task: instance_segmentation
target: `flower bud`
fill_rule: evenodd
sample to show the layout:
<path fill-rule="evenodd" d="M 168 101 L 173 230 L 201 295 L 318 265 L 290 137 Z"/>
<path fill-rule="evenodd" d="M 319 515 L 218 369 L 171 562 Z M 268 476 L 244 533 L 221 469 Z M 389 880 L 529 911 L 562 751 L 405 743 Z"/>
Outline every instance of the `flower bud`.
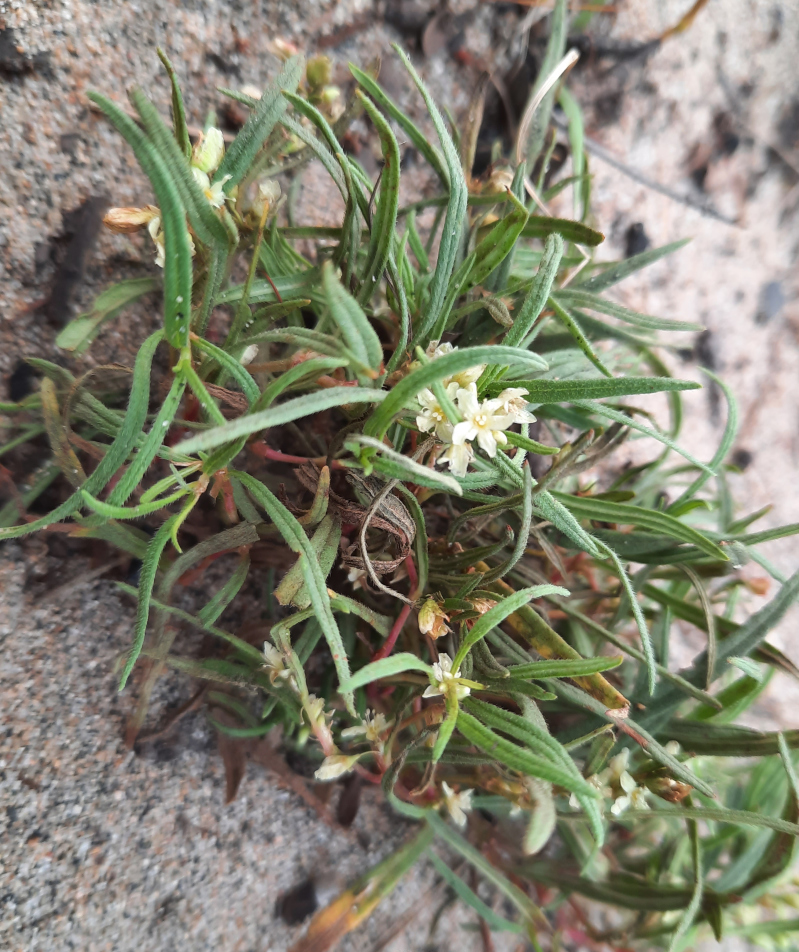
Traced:
<path fill-rule="evenodd" d="M 281 196 L 281 187 L 279 182 L 274 179 L 265 179 L 259 183 L 257 193 L 250 208 L 250 213 L 254 216 L 257 221 L 266 212 L 267 216 L 269 212 L 276 205 Z"/>
<path fill-rule="evenodd" d="M 513 173 L 507 169 L 495 169 L 491 174 L 488 185 L 488 191 L 493 192 L 503 192 L 511 186 L 513 181 Z"/>
<path fill-rule="evenodd" d="M 159 217 L 159 211 L 156 207 L 148 205 L 143 208 L 129 207 L 110 208 L 103 220 L 104 225 L 116 233 L 132 233 L 149 224 L 154 218 Z"/>
<path fill-rule="evenodd" d="M 446 624 L 449 619 L 437 602 L 431 597 L 425 601 L 420 610 L 418 617 L 419 630 L 424 634 L 429 634 L 431 638 L 435 640 L 451 630 Z"/>
<path fill-rule="evenodd" d="M 210 127 L 205 133 L 201 133 L 199 138 L 193 149 L 191 161 L 192 166 L 208 174 L 213 173 L 219 166 L 225 153 L 223 134 L 218 128 Z"/>
<path fill-rule="evenodd" d="M 646 781 L 646 785 L 650 791 L 660 798 L 672 803 L 677 803 L 681 801 L 692 792 L 692 787 L 688 784 L 669 777 L 658 777 Z"/>
<path fill-rule="evenodd" d="M 330 83 L 332 72 L 332 64 L 329 57 L 322 55 L 313 58 L 308 61 L 306 69 L 306 76 L 308 85 L 312 90 L 316 90 Z"/>
<path fill-rule="evenodd" d="M 281 38 L 275 38 L 270 45 L 272 52 L 282 60 L 285 61 L 299 52 L 297 46 L 292 43 Z"/>

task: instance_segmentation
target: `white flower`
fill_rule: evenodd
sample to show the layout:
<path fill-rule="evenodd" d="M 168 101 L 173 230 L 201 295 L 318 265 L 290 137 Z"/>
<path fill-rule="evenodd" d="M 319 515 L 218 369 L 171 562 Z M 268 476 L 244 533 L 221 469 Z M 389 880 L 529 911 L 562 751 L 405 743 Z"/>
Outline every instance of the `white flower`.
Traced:
<path fill-rule="evenodd" d="M 250 364 L 258 354 L 259 348 L 257 344 L 252 344 L 245 348 L 239 360 L 240 364 L 243 366 Z"/>
<path fill-rule="evenodd" d="M 474 683 L 461 678 L 460 671 L 452 672 L 452 660 L 447 653 L 440 653 L 438 662 L 433 665 L 432 682 L 425 690 L 422 697 L 431 697 L 443 695 L 448 696 L 454 692 L 455 699 L 459 700 L 469 695 Z"/>
<path fill-rule="evenodd" d="M 648 792 L 646 788 L 638 786 L 627 768 L 630 755 L 630 748 L 626 748 L 617 755 L 611 759 L 607 767 L 598 774 L 591 775 L 586 781 L 598 790 L 605 799 L 615 798 L 610 810 L 615 816 L 619 816 L 629 808 L 638 809 L 650 809 L 646 799 Z M 580 805 L 573 793 L 569 801 L 570 805 L 577 810 Z M 622 793 L 614 798 L 614 791 L 620 789 Z"/>
<path fill-rule="evenodd" d="M 416 418 L 417 426 L 421 432 L 427 432 L 434 428 L 437 438 L 443 442 L 449 442 L 452 436 L 453 428 L 444 411 L 440 406 L 437 399 L 431 390 L 425 388 L 416 396 L 421 409 Z M 458 393 L 458 383 L 452 382 L 445 387 L 448 395 L 454 402 Z"/>
<path fill-rule="evenodd" d="M 620 785 L 624 793 L 621 797 L 616 798 L 611 808 L 612 813 L 617 816 L 621 814 L 629 808 L 638 809 L 649 809 L 649 805 L 646 800 L 646 789 L 636 785 L 635 781 L 629 773 L 625 769 L 620 778 Z"/>
<path fill-rule="evenodd" d="M 430 596 L 424 603 L 419 611 L 418 618 L 418 623 L 421 633 L 430 635 L 434 640 L 451 630 L 446 623 L 449 619 L 435 599 Z"/>
<path fill-rule="evenodd" d="M 224 184 L 233 176 L 227 175 L 211 185 L 208 175 L 199 168 L 193 167 L 192 172 L 195 180 L 202 190 L 206 198 L 213 208 L 217 208 L 222 207 L 228 197 L 224 191 Z"/>
<path fill-rule="evenodd" d="M 528 409 L 527 403 L 523 398 L 529 392 L 523 388 L 507 388 L 500 393 L 495 399 L 500 402 L 504 413 L 513 416 L 513 423 L 533 423 L 536 419 Z"/>
<path fill-rule="evenodd" d="M 314 695 L 310 694 L 304 704 L 305 713 L 308 717 L 311 726 L 315 725 L 326 726 L 326 716 L 325 712 L 324 699 L 318 698 Z"/>
<path fill-rule="evenodd" d="M 293 681 L 291 670 L 286 665 L 284 655 L 278 648 L 269 642 L 265 642 L 263 652 L 265 660 L 264 666 L 269 672 L 270 681 L 273 685 L 278 679 Z"/>
<path fill-rule="evenodd" d="M 437 463 L 446 462 L 449 466 L 449 470 L 453 475 L 463 477 L 467 475 L 468 467 L 471 462 L 474 458 L 474 453 L 470 444 L 466 443 L 458 444 L 451 443 L 447 448 L 445 452 L 438 457 Z"/>
<path fill-rule="evenodd" d="M 612 791 L 609 785 L 604 782 L 602 774 L 594 774 L 585 779 L 587 783 L 599 791 L 603 798 L 612 798 Z M 582 808 L 579 800 L 573 792 L 569 799 L 569 804 L 571 808 L 577 810 Z"/>
<path fill-rule="evenodd" d="M 200 133 L 200 136 L 193 149 L 191 160 L 191 166 L 205 173 L 211 174 L 219 167 L 225 152 L 223 133 L 217 128 L 211 127 L 204 133 Z"/>
<path fill-rule="evenodd" d="M 444 378 L 442 382 L 446 386 L 454 382 L 460 387 L 467 387 L 478 380 L 485 369 L 486 364 L 480 364 L 466 369 L 455 374 Z M 426 355 L 432 360 L 453 352 L 459 349 L 450 343 L 439 344 L 438 342 L 431 342 L 426 350 Z"/>
<path fill-rule="evenodd" d="M 328 781 L 333 780 L 351 771 L 357 762 L 361 755 L 354 755 L 334 754 L 326 757 L 320 767 L 316 770 L 314 775 L 316 780 L 323 781 Z"/>
<path fill-rule="evenodd" d="M 377 713 L 367 710 L 364 719 L 361 724 L 344 729 L 341 733 L 342 738 L 347 739 L 364 736 L 367 741 L 372 744 L 378 745 L 382 743 L 381 736 L 389 727 L 390 725 L 385 716 L 379 712 Z"/>
<path fill-rule="evenodd" d="M 366 570 L 353 567 L 349 568 L 347 577 L 349 582 L 351 583 L 354 590 L 360 589 L 364 589 L 363 581 L 367 575 Z"/>
<path fill-rule="evenodd" d="M 466 441 L 476 439 L 479 445 L 490 458 L 495 458 L 498 444 L 503 445 L 508 441 L 503 432 L 514 422 L 513 416 L 505 412 L 499 400 L 478 401 L 476 385 L 472 384 L 468 388 L 462 389 L 457 394 L 458 407 L 464 419 L 453 428 L 452 442 L 456 445 L 463 445 Z"/>
<path fill-rule="evenodd" d="M 156 247 L 156 257 L 155 262 L 157 266 L 163 268 L 165 264 L 165 241 L 160 212 L 157 212 L 150 220 L 147 226 L 150 235 Z M 191 255 L 194 256 L 196 250 L 191 235 L 188 235 Z"/>
<path fill-rule="evenodd" d="M 165 248 L 164 241 L 164 234 L 161 225 L 160 214 L 152 217 L 148 224 L 148 231 L 152 239 L 156 246 L 156 257 L 155 262 L 158 267 L 164 268 L 165 262 L 164 252 Z"/>
<path fill-rule="evenodd" d="M 467 820 L 466 814 L 472 810 L 472 803 L 471 803 L 473 792 L 471 789 L 465 790 L 456 794 L 444 780 L 441 785 L 441 789 L 444 799 L 444 804 L 450 816 L 457 826 L 462 828 L 465 827 Z"/>

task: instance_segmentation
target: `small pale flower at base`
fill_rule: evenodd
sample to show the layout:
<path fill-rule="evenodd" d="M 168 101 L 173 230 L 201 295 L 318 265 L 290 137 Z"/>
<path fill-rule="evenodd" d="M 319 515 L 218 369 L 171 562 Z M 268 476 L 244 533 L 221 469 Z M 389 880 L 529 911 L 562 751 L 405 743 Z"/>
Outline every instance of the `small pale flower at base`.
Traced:
<path fill-rule="evenodd" d="M 362 736 L 370 743 L 374 745 L 381 745 L 381 738 L 390 725 L 385 716 L 380 712 L 374 713 L 367 709 L 364 719 L 361 724 L 346 728 L 341 733 L 342 739 L 353 739 Z"/>
<path fill-rule="evenodd" d="M 439 660 L 432 666 L 431 683 L 425 690 L 422 696 L 426 698 L 438 696 L 453 697 L 459 701 L 469 695 L 472 688 L 481 689 L 484 685 L 461 677 L 460 670 L 452 672 L 452 660 L 448 654 L 442 652 L 439 656 Z"/>
<path fill-rule="evenodd" d="M 334 780 L 347 773 L 351 772 L 357 762 L 363 754 L 352 755 L 334 754 L 326 757 L 321 765 L 315 772 L 314 776 L 316 780 L 323 781 L 329 781 Z"/>
<path fill-rule="evenodd" d="M 529 411 L 527 403 L 523 398 L 529 392 L 523 388 L 507 388 L 499 394 L 496 398 L 503 412 L 513 418 L 513 423 L 532 423 L 536 421 L 535 416 Z"/>
<path fill-rule="evenodd" d="M 290 683 L 293 681 L 292 672 L 286 665 L 283 653 L 275 646 L 269 642 L 265 642 L 263 651 L 265 662 L 263 666 L 269 673 L 270 682 L 274 685 L 279 680 L 286 680 Z"/>
<path fill-rule="evenodd" d="M 472 810 L 472 797 L 473 791 L 470 789 L 457 793 L 444 781 L 441 785 L 441 790 L 443 795 L 445 808 L 456 825 L 462 828 L 466 826 L 467 820 L 467 813 Z"/>
<path fill-rule="evenodd" d="M 450 472 L 455 476 L 464 477 L 467 475 L 469 465 L 474 458 L 474 453 L 470 445 L 467 443 L 457 445 L 453 443 L 446 447 L 446 451 L 437 458 L 438 465 L 444 462 L 448 464 Z"/>

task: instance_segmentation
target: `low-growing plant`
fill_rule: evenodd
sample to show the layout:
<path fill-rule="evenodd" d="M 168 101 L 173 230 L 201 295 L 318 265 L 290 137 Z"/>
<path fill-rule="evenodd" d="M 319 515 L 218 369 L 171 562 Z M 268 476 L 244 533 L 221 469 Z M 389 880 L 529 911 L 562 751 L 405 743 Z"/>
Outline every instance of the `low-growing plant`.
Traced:
<path fill-rule="evenodd" d="M 639 314 L 604 296 L 617 282 L 679 247 L 658 248 L 617 263 L 595 263 L 591 251 L 604 237 L 586 222 L 589 195 L 579 110 L 560 82 L 566 22 L 559 4 L 546 58 L 512 163 L 473 179 L 474 125 L 457 139 L 404 52 L 396 51 L 424 101 L 437 142 L 430 140 L 368 72 L 351 67 L 359 89 L 338 117 L 324 62 L 291 57 L 259 98 L 228 91 L 250 114 L 229 146 L 212 125 L 192 145 L 175 71 L 162 54 L 172 85 L 172 129 L 140 89 L 130 92 L 134 114 L 96 93 L 90 98 L 125 138 L 152 184 L 156 205 L 111 209 L 105 223 L 119 232 L 147 228 L 164 278 L 123 281 L 60 334 L 60 346 L 81 353 L 123 307 L 163 284 L 163 324 L 142 343 L 132 370 L 74 375 L 54 362 L 28 361 L 43 376 L 38 392 L 1 408 L 11 433 L 3 452 L 46 436 L 50 452 L 41 469 L 13 490 L 0 514 L 3 540 L 53 528 L 106 543 L 142 561 L 138 586 L 119 585 L 138 600 L 131 650 L 120 663 L 120 689 L 138 673 L 138 703 L 127 734 L 131 743 L 143 724 L 154 686 L 168 667 L 210 684 L 210 720 L 232 738 L 258 738 L 280 725 L 284 744 L 314 760 L 319 781 L 354 773 L 380 784 L 389 804 L 418 827 L 409 841 L 312 921 L 306 947 L 324 948 L 360 922 L 413 864 L 424 857 L 486 928 L 526 936 L 534 948 L 687 948 L 705 923 L 720 937 L 731 908 L 737 934 L 787 936 L 798 924 L 735 915 L 736 904 L 755 909 L 791 873 L 799 818 L 793 756 L 799 732 L 763 733 L 734 724 L 762 692 L 774 669 L 798 673 L 766 637 L 799 592 L 799 574 L 785 580 L 756 547 L 798 529 L 751 531 L 761 512 L 739 517 L 729 497 L 726 459 L 736 434 L 736 404 L 720 380 L 729 414 L 721 443 L 710 461 L 702 463 L 677 445 L 682 393 L 698 386 L 669 376 L 654 332 L 696 330 L 698 325 Z M 292 198 L 282 201 L 276 177 L 320 161 L 346 206 L 338 228 L 298 224 Z M 192 615 L 171 605 L 173 587 L 227 553 L 232 563 L 227 581 Z M 400 207 L 400 135 L 425 159 L 437 181 L 437 194 Z M 383 164 L 376 183 L 340 144 L 347 124 L 360 112 L 381 141 Z M 547 128 L 556 95 L 570 123 L 575 173 L 552 186 L 547 175 L 554 139 Z M 261 623 L 238 635 L 218 626 L 219 618 L 255 582 L 264 590 Z M 675 673 L 668 652 L 683 623 L 704 633 L 707 645 L 688 669 Z M 780 584 L 775 596 L 753 615 L 741 566 L 755 560 Z M 213 637 L 219 649 L 180 656 L 173 644 L 181 622 Z M 638 438 L 662 445 L 646 462 L 622 468 L 613 462 L 623 441 Z M 665 430 L 629 397 L 666 393 L 672 421 Z M 574 190 L 576 220 L 552 217 L 545 206 L 564 187 Z M 63 500 L 44 516 L 26 514 L 48 488 Z M 170 355 L 156 398 L 151 373 L 158 352 Z M 604 928 L 593 912 L 601 903 L 620 911 Z"/>

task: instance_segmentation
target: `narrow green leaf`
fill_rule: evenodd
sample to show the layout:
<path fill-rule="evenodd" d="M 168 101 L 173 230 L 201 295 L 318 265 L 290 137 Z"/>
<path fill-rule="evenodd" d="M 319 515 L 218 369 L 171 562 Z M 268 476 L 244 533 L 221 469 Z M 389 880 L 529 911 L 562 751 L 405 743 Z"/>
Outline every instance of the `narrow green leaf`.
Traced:
<path fill-rule="evenodd" d="M 217 245 L 224 248 L 231 243 L 231 238 L 221 219 L 211 205 L 194 177 L 188 160 L 181 150 L 175 138 L 165 125 L 159 113 L 140 88 L 134 87 L 130 92 L 130 99 L 141 117 L 147 133 L 161 158 L 171 180 L 177 188 L 183 205 L 188 213 L 190 223 L 200 241 L 209 246 Z"/>
<path fill-rule="evenodd" d="M 519 346 L 530 331 L 541 313 L 549 297 L 560 266 L 564 248 L 563 240 L 556 232 L 547 237 L 538 270 L 518 315 L 514 320 L 514 324 L 505 335 L 503 342 L 506 346 L 513 347 Z"/>
<path fill-rule="evenodd" d="M 665 445 L 701 470 L 713 474 L 709 467 L 682 448 L 670 437 L 656 429 L 647 426 L 639 422 L 630 415 L 622 413 L 615 409 L 592 400 L 576 399 L 572 401 L 575 407 L 582 409 L 622 424 L 653 438 Z M 668 390 L 689 389 L 696 389 L 690 386 L 667 388 Z"/>
<path fill-rule="evenodd" d="M 170 389 L 152 423 L 150 430 L 135 456 L 109 495 L 107 501 L 113 505 L 123 505 L 136 489 L 162 446 L 171 424 L 178 410 L 186 385 L 185 380 L 181 377 L 175 377 Z"/>
<path fill-rule="evenodd" d="M 395 451 L 380 440 L 358 434 L 354 434 L 346 439 L 345 445 L 352 453 L 357 453 L 359 448 L 365 446 L 375 450 L 384 458 L 396 464 L 397 472 L 401 472 L 403 481 L 416 482 L 417 484 L 441 488 L 460 496 L 463 492 L 461 487 L 455 479 L 445 473 L 420 464 L 402 454 Z"/>
<path fill-rule="evenodd" d="M 127 657 L 120 679 L 119 690 L 123 690 L 143 648 L 146 632 L 153 589 L 161 556 L 172 535 L 173 531 L 179 524 L 180 514 L 174 514 L 157 531 L 148 546 L 141 568 L 138 592 L 137 610 L 133 643 Z"/>
<path fill-rule="evenodd" d="M 129 304 L 157 288 L 159 284 L 157 279 L 150 277 L 122 281 L 108 288 L 97 297 L 90 310 L 78 316 L 69 322 L 57 336 L 56 345 L 61 348 L 82 355 L 97 336 L 104 325 L 117 316 Z"/>
<path fill-rule="evenodd" d="M 82 489 L 81 494 L 87 506 L 93 511 L 108 519 L 135 519 L 156 512 L 177 501 L 186 498 L 187 490 L 182 489 L 169 496 L 160 498 L 151 502 L 141 503 L 133 507 L 128 507 L 113 505 L 95 498 Z"/>
<path fill-rule="evenodd" d="M 401 652 L 370 663 L 361 668 L 340 684 L 341 693 L 351 692 L 372 682 L 383 678 L 392 677 L 407 671 L 420 671 L 429 675 L 432 669 L 430 665 L 424 662 L 415 655 L 407 652 Z"/>
<path fill-rule="evenodd" d="M 579 348 L 593 365 L 608 378 L 613 378 L 612 374 L 605 366 L 593 349 L 574 318 L 554 297 L 550 297 L 548 302 L 557 317 L 572 337 Z"/>
<path fill-rule="evenodd" d="M 638 526 L 677 540 L 694 545 L 713 558 L 723 561 L 729 561 L 725 551 L 699 531 L 666 514 L 651 509 L 587 497 L 580 497 L 566 493 L 554 491 L 551 494 L 577 517 L 599 521 Z"/>
<path fill-rule="evenodd" d="M 268 409 L 239 417 L 221 426 L 204 431 L 177 444 L 175 452 L 187 455 L 212 448 L 236 439 L 315 414 L 327 409 L 361 403 L 381 403 L 388 396 L 387 392 L 354 387 L 337 387 L 314 392 Z"/>
<path fill-rule="evenodd" d="M 362 283 L 358 298 L 359 304 L 365 304 L 373 297 L 376 287 L 387 264 L 389 255 L 395 238 L 398 206 L 399 202 L 400 156 L 398 143 L 389 125 L 370 100 L 358 90 L 358 96 L 377 131 L 380 139 L 384 162 L 380 178 L 380 187 L 377 203 L 370 227 L 370 243 L 361 279 Z"/>
<path fill-rule="evenodd" d="M 427 88 L 416 71 L 406 53 L 398 45 L 392 44 L 412 78 L 424 100 L 443 150 L 449 181 L 449 195 L 435 270 L 429 286 L 429 299 L 426 312 L 414 337 L 414 343 L 426 344 L 428 335 L 436 325 L 444 307 L 450 278 L 454 269 L 459 250 L 463 225 L 466 217 L 468 190 L 457 150 L 452 140 L 442 117 Z"/>
<path fill-rule="evenodd" d="M 428 855 L 436 870 L 454 891 L 456 895 L 488 923 L 489 927 L 497 931 L 504 931 L 519 934 L 524 934 L 524 928 L 519 924 L 510 921 L 500 916 L 477 896 L 471 888 L 458 876 L 431 850 Z"/>
<path fill-rule="evenodd" d="M 556 594 L 566 597 L 570 594 L 566 589 L 556 585 L 544 584 L 521 589 L 513 594 L 504 598 L 486 612 L 480 616 L 464 639 L 453 662 L 453 670 L 458 670 L 474 644 L 484 637 L 492 629 L 496 627 L 522 606 L 537 598 L 543 597 L 547 595 Z"/>
<path fill-rule="evenodd" d="M 564 240 L 591 247 L 599 246 L 605 239 L 604 234 L 580 222 L 569 219 L 554 218 L 546 216 L 530 216 L 522 232 L 522 237 L 542 238 L 556 233 Z"/>
<path fill-rule="evenodd" d="M 168 74 L 172 90 L 172 112 L 173 126 L 175 138 L 181 150 L 187 159 L 191 157 L 192 148 L 187 126 L 185 111 L 182 95 L 174 68 L 163 49 L 157 48 L 157 53 Z"/>
<path fill-rule="evenodd" d="M 214 177 L 214 181 L 221 181 L 227 174 L 231 177 L 224 187 L 228 195 L 242 179 L 249 169 L 255 157 L 274 127 L 285 111 L 287 103 L 282 93 L 283 88 L 293 93 L 299 84 L 304 68 L 304 59 L 300 55 L 291 57 L 286 63 L 277 78 L 270 83 L 252 110 L 244 126 L 228 149 Z"/>
<path fill-rule="evenodd" d="M 514 665 L 508 669 L 514 677 L 538 679 L 567 678 L 590 675 L 618 667 L 623 661 L 622 656 L 607 657 L 601 656 L 577 660 L 543 660 L 521 665 Z"/>
<path fill-rule="evenodd" d="M 330 598 L 320 566 L 309 540 L 299 522 L 274 495 L 258 480 L 246 473 L 234 471 L 233 475 L 242 483 L 259 505 L 263 506 L 285 541 L 292 550 L 305 556 L 302 563 L 305 582 L 317 620 L 321 627 L 329 646 L 340 684 L 347 682 L 351 676 L 345 648 L 331 608 Z M 351 691 L 341 690 L 349 711 L 354 713 Z"/>
<path fill-rule="evenodd" d="M 165 245 L 164 286 L 164 318 L 167 337 L 173 346 L 181 348 L 187 345 L 190 328 L 192 285 L 192 266 L 190 245 L 183 204 L 180 195 L 168 169 L 154 146 L 131 118 L 107 98 L 89 91 L 88 96 L 108 118 L 132 148 L 138 161 L 151 183 L 160 209 Z"/>
<path fill-rule="evenodd" d="M 605 268 L 597 274 L 575 284 L 575 290 L 597 293 L 603 291 L 643 268 L 676 251 L 688 243 L 689 239 L 685 239 L 657 248 L 648 250 Z"/>
<path fill-rule="evenodd" d="M 567 307 L 572 306 L 597 311 L 615 317 L 632 325 L 646 329 L 673 331 L 692 331 L 696 332 L 704 330 L 704 326 L 696 323 L 655 317 L 637 312 L 615 302 L 607 300 L 599 295 L 576 289 L 569 288 L 555 292 L 554 297 Z"/>
<path fill-rule="evenodd" d="M 359 304 L 342 285 L 331 262 L 326 262 L 323 268 L 323 287 L 332 319 L 340 331 L 349 351 L 356 357 L 359 363 L 371 371 L 371 380 L 377 376 L 383 360 L 383 351 L 378 335 Z M 369 377 L 364 375 L 367 382 Z"/>
<path fill-rule="evenodd" d="M 420 153 L 436 173 L 445 189 L 449 190 L 449 177 L 445 166 L 439 154 L 428 140 L 424 134 L 412 121 L 393 101 L 373 78 L 350 62 L 349 67 L 356 80 L 369 94 L 391 117 L 403 130 L 408 136 L 416 150 Z"/>

